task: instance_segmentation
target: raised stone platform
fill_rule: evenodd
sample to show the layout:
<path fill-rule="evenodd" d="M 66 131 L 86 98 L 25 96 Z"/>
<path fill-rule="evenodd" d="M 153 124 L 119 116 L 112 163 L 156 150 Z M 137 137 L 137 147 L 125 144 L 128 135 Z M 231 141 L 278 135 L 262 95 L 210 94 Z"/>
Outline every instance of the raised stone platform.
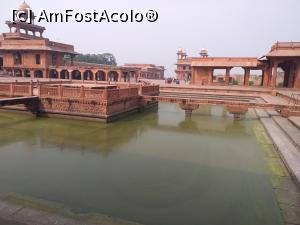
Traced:
<path fill-rule="evenodd" d="M 153 107 L 157 107 L 159 101 L 155 100 L 146 101 L 143 96 L 159 95 L 159 86 L 151 85 L 123 83 L 115 83 L 114 85 L 107 83 L 98 83 L 58 82 L 45 82 L 41 83 L 23 82 L 5 83 L 7 82 L 0 83 L 0 96 L 5 98 L 0 100 L 0 106 L 14 105 L 16 110 L 20 110 L 20 104 L 26 105 L 25 110 L 33 111 L 38 115 L 43 115 L 76 119 L 85 120 L 102 121 L 109 122 L 131 114 L 137 112 Z M 15 108 L 11 107 L 8 109 L 12 110 Z M 5 109 L 8 110 L 7 106 Z"/>

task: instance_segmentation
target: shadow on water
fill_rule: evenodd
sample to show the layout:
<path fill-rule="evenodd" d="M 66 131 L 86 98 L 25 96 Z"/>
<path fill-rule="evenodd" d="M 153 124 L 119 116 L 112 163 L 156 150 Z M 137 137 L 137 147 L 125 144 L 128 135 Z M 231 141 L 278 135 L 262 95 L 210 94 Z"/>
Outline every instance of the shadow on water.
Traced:
<path fill-rule="evenodd" d="M 144 132 L 150 129 L 158 130 L 168 132 L 179 132 L 184 133 L 199 134 L 203 133 L 207 134 L 224 136 L 228 135 L 223 131 L 227 131 L 237 135 L 244 135 L 244 122 L 234 121 L 229 117 L 225 120 L 226 114 L 222 108 L 222 117 L 216 116 L 213 112 L 212 107 L 207 106 L 202 108 L 191 117 L 182 117 L 180 123 L 169 125 L 159 123 L 159 115 L 156 110 L 149 111 L 133 115 L 110 124 L 49 118 L 36 118 L 31 116 L 15 114 L 0 113 L 0 120 L 1 136 L 0 145 L 4 145 L 18 141 L 24 141 L 28 143 L 34 143 L 39 142 L 41 146 L 51 144 L 63 150 L 68 146 L 81 151 L 97 151 L 105 154 L 118 149 L 129 141 L 137 138 Z M 210 119 L 214 116 L 214 120 Z"/>
<path fill-rule="evenodd" d="M 46 145 L 54 145 L 63 151 L 68 146 L 81 151 L 97 151 L 107 155 L 111 151 L 118 149 L 122 144 L 127 142 L 133 138 L 137 138 L 142 133 L 150 126 L 154 126 L 157 122 L 157 114 L 154 110 L 135 115 L 135 119 L 131 116 L 122 120 L 112 123 L 91 122 L 49 118 L 33 118 L 26 115 L 14 114 L 0 113 L 0 132 L 1 136 L 0 145 L 6 145 L 11 143 L 23 141 L 29 143 L 35 143 L 38 141 L 41 146 Z M 132 124 L 128 126 L 128 123 L 134 123 Z M 145 120 L 150 122 L 144 122 Z"/>

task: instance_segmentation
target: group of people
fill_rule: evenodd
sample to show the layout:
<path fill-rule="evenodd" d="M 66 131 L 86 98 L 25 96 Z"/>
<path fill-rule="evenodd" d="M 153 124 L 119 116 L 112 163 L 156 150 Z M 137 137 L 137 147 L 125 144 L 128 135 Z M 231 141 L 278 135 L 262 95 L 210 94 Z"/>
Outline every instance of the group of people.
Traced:
<path fill-rule="evenodd" d="M 181 81 L 179 79 L 175 78 L 167 78 L 166 80 L 165 78 L 165 83 L 168 84 L 180 84 L 181 82 L 185 84 L 189 84 L 190 80 L 189 79 L 185 79 Z"/>
<path fill-rule="evenodd" d="M 165 79 L 165 82 L 168 84 L 180 84 L 180 83 L 179 79 L 173 78 L 169 78 Z"/>

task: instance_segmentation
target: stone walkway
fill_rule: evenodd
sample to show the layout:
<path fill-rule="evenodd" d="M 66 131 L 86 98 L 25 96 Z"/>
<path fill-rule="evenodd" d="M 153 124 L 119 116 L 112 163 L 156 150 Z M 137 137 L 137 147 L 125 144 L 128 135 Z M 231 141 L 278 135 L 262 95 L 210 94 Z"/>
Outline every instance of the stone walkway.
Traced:
<path fill-rule="evenodd" d="M 272 184 L 280 209 L 281 209 L 285 224 L 290 225 L 300 225 L 300 152 L 296 145 L 288 134 L 289 132 L 291 136 L 299 132 L 298 128 L 294 127 L 287 119 L 280 116 L 273 116 L 269 115 L 266 118 L 267 111 L 263 110 L 266 113 L 261 112 L 257 112 L 259 110 L 255 109 L 257 115 L 260 119 L 264 127 L 266 132 L 271 139 L 274 147 L 276 148 L 281 158 L 280 162 L 283 161 L 286 167 L 291 175 L 293 179 L 288 176 L 287 172 L 283 173 L 276 170 L 277 175 L 272 177 Z"/>
<path fill-rule="evenodd" d="M 37 209 L 31 208 L 0 200 L 0 225 L 140 225 L 140 224 L 123 220 L 116 218 L 111 217 L 104 215 L 98 215 L 97 219 L 91 218 L 91 219 L 87 216 L 78 216 L 74 216 L 76 219 L 65 217 L 55 213 L 45 212 Z M 78 221 L 77 217 L 81 217 L 83 219 Z M 83 222 L 86 221 L 92 221 L 93 222 Z"/>
<path fill-rule="evenodd" d="M 275 122 L 272 118 L 261 118 L 261 121 L 271 138 L 276 148 L 277 148 L 281 155 L 285 163 L 289 170 L 295 178 L 299 185 L 300 185 L 300 152 L 292 142 L 280 128 Z"/>
<path fill-rule="evenodd" d="M 300 130 L 295 126 L 287 119 L 280 116 L 274 116 L 273 119 L 281 128 L 288 136 L 298 148 L 299 152 L 300 150 Z"/>
<path fill-rule="evenodd" d="M 293 126 L 296 126 L 299 130 L 300 128 L 300 117 L 294 116 L 292 116 L 288 118 L 291 123 L 295 125 Z"/>
<path fill-rule="evenodd" d="M 60 216 L 53 214 L 47 213 L 33 209 L 26 208 L 22 206 L 13 204 L 11 203 L 4 202 L 0 202 L 0 217 L 3 221 L 7 220 L 8 221 L 12 224 L 33 225 L 31 224 L 42 225 L 54 225 L 52 224 L 61 225 L 85 225 L 83 224 L 89 225 L 87 224 L 78 222 L 72 219 L 60 217 Z"/>

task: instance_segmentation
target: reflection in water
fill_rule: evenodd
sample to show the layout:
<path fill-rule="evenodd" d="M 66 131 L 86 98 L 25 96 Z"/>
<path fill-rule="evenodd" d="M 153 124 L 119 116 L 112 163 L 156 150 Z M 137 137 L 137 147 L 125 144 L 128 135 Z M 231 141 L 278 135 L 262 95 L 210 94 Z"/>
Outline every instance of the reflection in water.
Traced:
<path fill-rule="evenodd" d="M 261 224 L 265 225 L 282 224 L 279 209 L 273 194 L 259 144 L 253 132 L 253 124 L 256 122 L 248 113 L 245 120 L 237 121 L 219 106 L 202 106 L 189 118 L 185 118 L 184 112 L 175 104 L 160 104 L 158 112 L 148 112 L 132 116 L 110 124 L 43 118 L 37 119 L 22 115 L 0 113 L 0 169 L 1 193 L 12 192 L 62 204 L 76 212 L 96 212 L 146 224 L 180 225 L 209 224 L 247 224 L 252 225 Z"/>

